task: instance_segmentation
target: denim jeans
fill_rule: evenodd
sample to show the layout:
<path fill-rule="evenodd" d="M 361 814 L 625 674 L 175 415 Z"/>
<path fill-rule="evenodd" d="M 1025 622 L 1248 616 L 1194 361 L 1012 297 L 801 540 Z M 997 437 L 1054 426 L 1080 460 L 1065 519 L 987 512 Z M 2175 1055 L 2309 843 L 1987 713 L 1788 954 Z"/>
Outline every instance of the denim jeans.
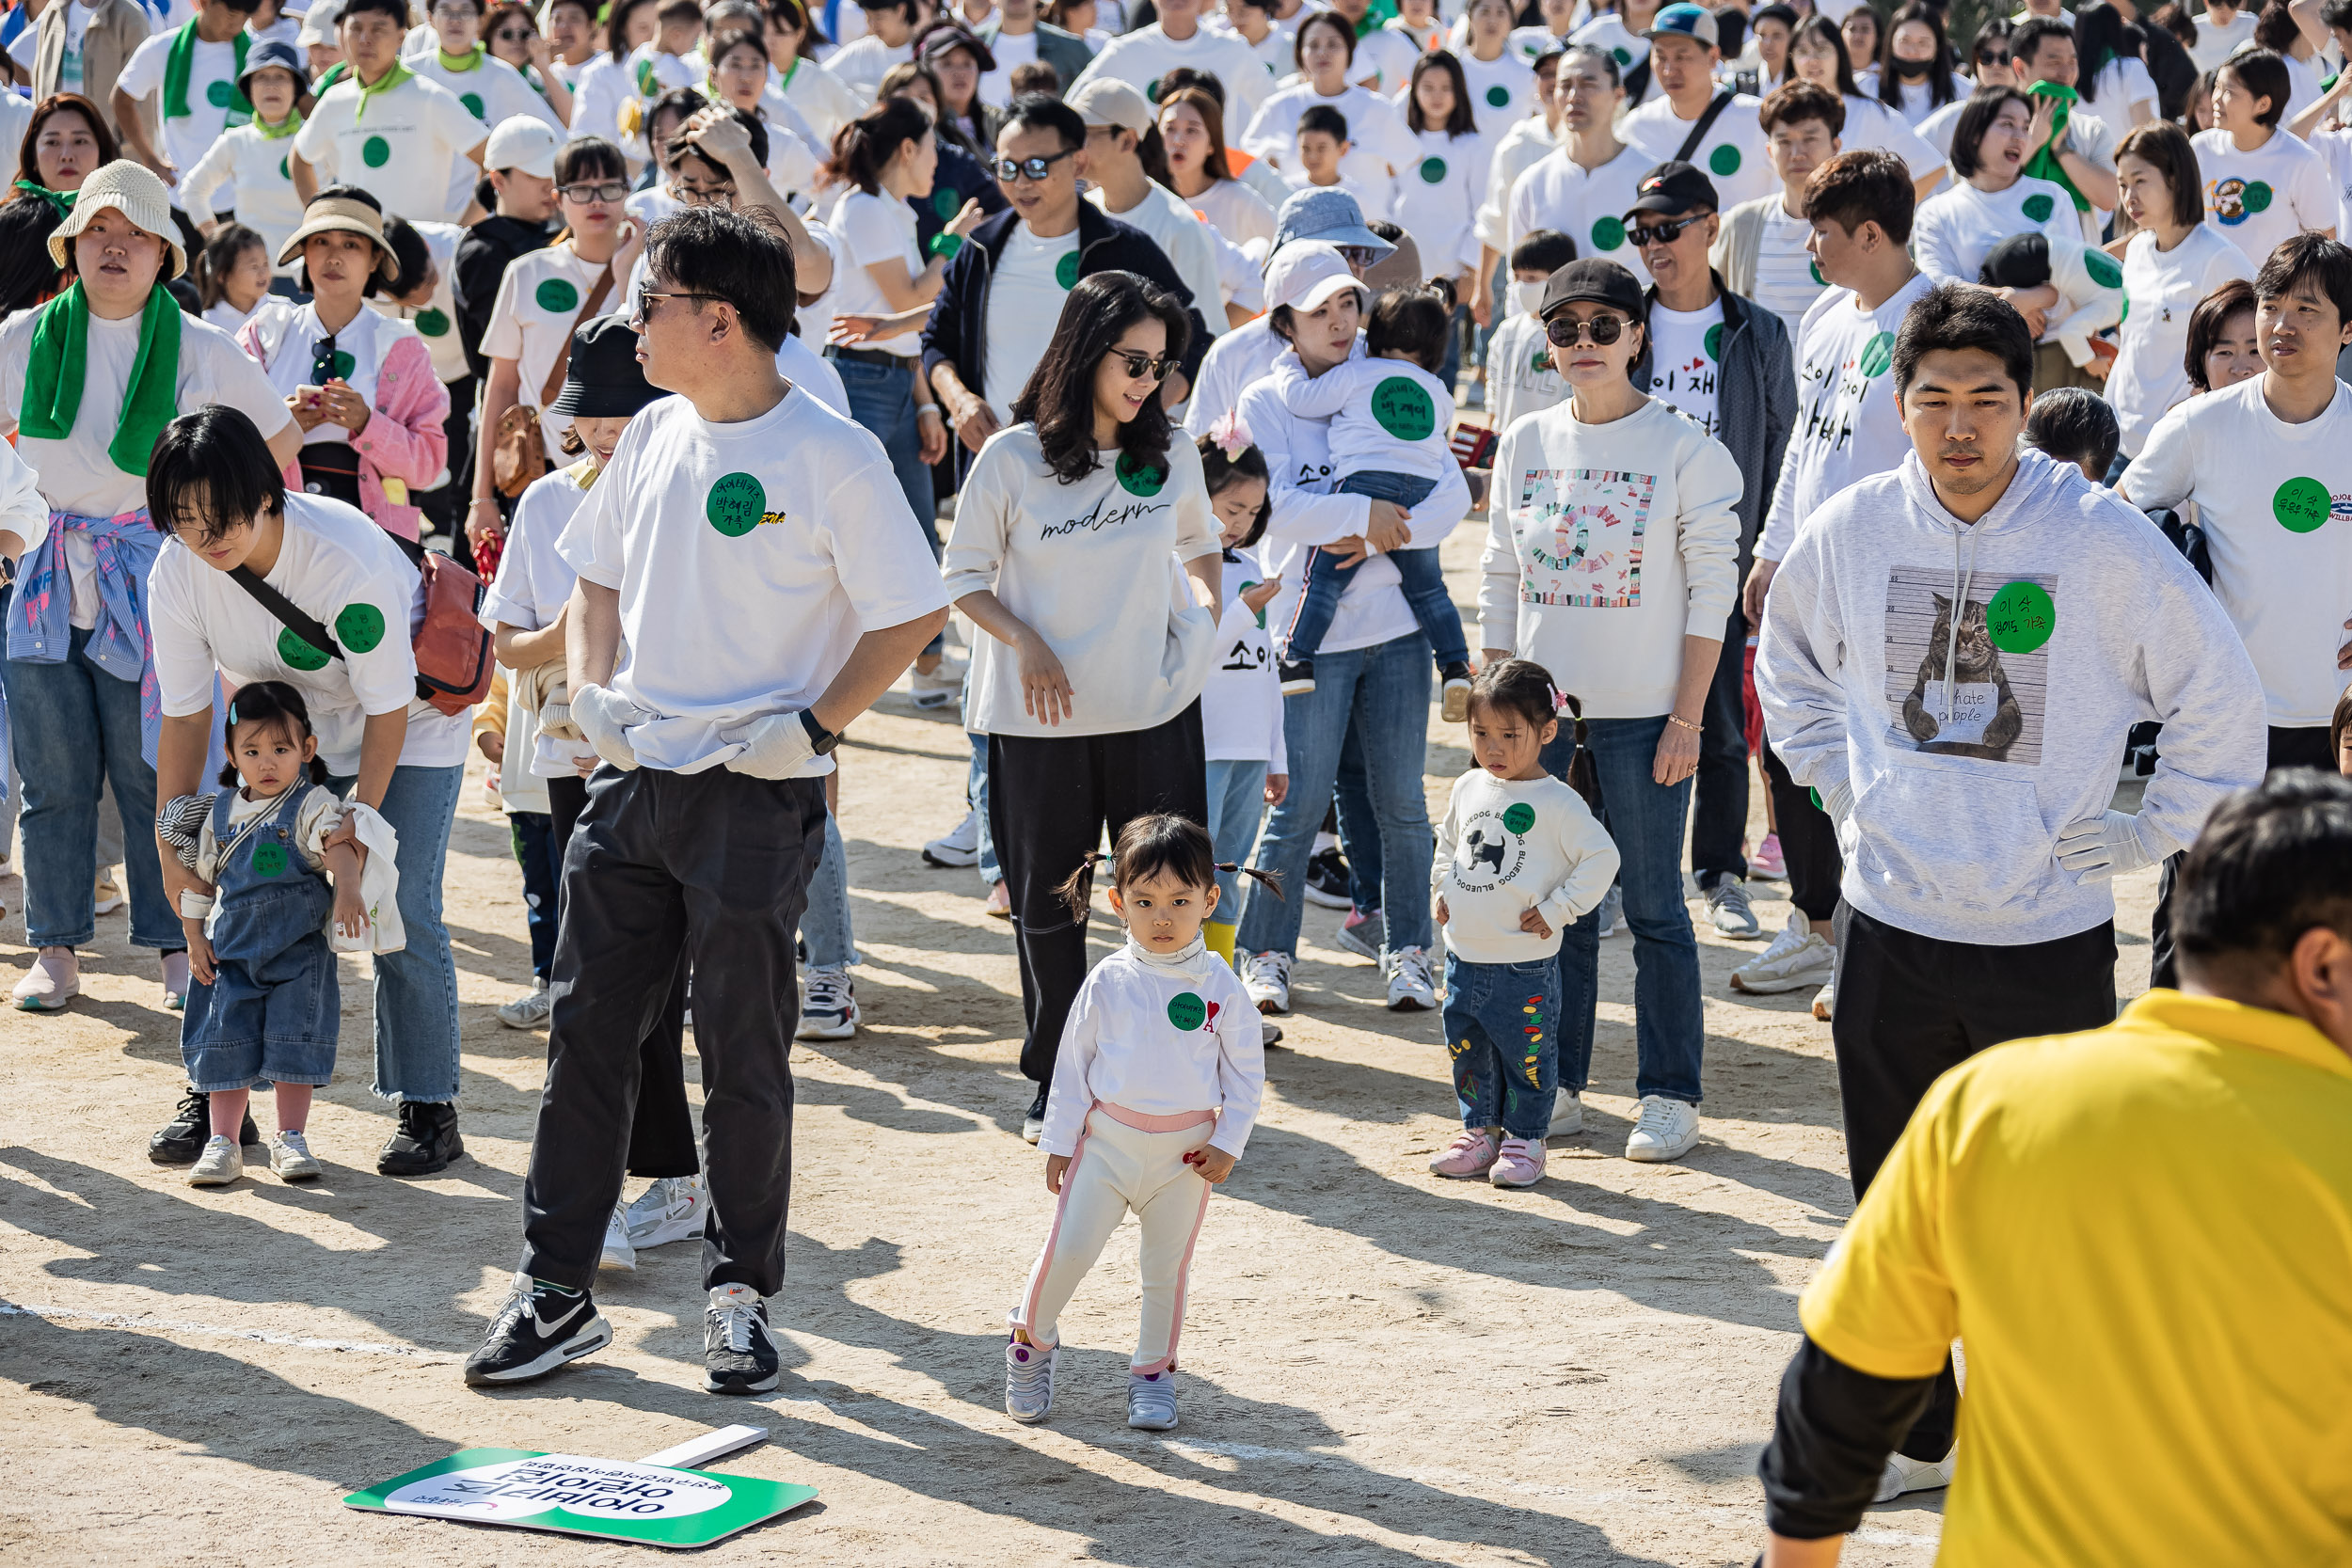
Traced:
<path fill-rule="evenodd" d="M 1349 895 L 1354 909 L 1367 913 L 1379 911 L 1381 879 L 1384 871 L 1377 818 L 1374 811 L 1359 736 L 1351 726 L 1343 744 L 1328 818 L 1334 824 L 1349 876 Z"/>
<path fill-rule="evenodd" d="M 522 874 L 526 919 L 534 978 L 544 983 L 549 975 L 556 933 L 559 864 L 553 847 L 553 832 L 548 813 L 509 812 L 511 848 Z"/>
<path fill-rule="evenodd" d="M 459 1025 L 455 970 L 443 913 L 442 896 L 446 853 L 466 769 L 462 764 L 440 768 L 401 765 L 394 768 L 380 813 L 398 835 L 398 910 L 406 933 L 403 951 L 373 956 L 374 1078 L 371 1092 L 394 1102 L 452 1102 L 458 1095 Z M 344 776 L 328 781 L 338 792 L 347 794 L 356 780 Z"/>
<path fill-rule="evenodd" d="M 169 952 L 186 948 L 184 932 L 166 895 L 154 847 L 156 771 L 143 759 L 139 686 L 103 673 L 82 657 L 92 631 L 75 627 L 65 660 L 52 665 L 0 658 L 0 682 L 5 684 L 15 759 L 21 770 L 27 941 L 31 946 L 87 946 L 95 937 L 92 892 L 98 868 L 99 810 L 103 784 L 110 781 L 123 825 L 132 940 L 135 945 Z"/>
<path fill-rule="evenodd" d="M 1704 1025 L 1696 944 L 1682 890 L 1681 854 L 1692 781 L 1662 788 L 1652 778 L 1654 756 L 1667 720 L 1656 718 L 1587 721 L 1588 737 L 1606 807 L 1607 826 L 1620 852 L 1625 919 L 1633 936 L 1636 969 L 1637 1094 L 1700 1103 Z M 1581 1094 L 1588 1080 L 1597 985 L 1598 922 L 1585 917 L 1565 928 L 1560 960 L 1561 1025 L 1560 1083 Z M 1572 731 L 1566 725 L 1541 755 L 1545 769 L 1565 780 L 1575 748 Z"/>
<path fill-rule="evenodd" d="M 977 815 L 977 869 L 984 890 L 991 890 L 1003 877 L 995 847 L 989 812 L 988 786 L 988 738 L 985 735 L 967 734 L 972 749 L 972 761 L 967 779 L 967 802 Z"/>
<path fill-rule="evenodd" d="M 1445 962 L 1445 998 L 1441 1014 L 1463 1126 L 1471 1130 L 1501 1126 L 1508 1137 L 1541 1141 L 1548 1134 L 1558 1075 L 1559 967 L 1555 958 L 1546 958 L 1515 964 L 1467 963 L 1449 950 Z"/>
<path fill-rule="evenodd" d="M 1216 863 L 1243 865 L 1255 843 L 1261 816 L 1267 766 L 1263 761 L 1211 759 L 1207 764 L 1208 824 Z M 1218 902 L 1212 919 L 1220 923 L 1238 924 L 1238 872 L 1217 873 Z"/>
<path fill-rule="evenodd" d="M 1290 791 L 1266 820 L 1252 864 L 1279 878 L 1285 898 L 1255 886 L 1247 895 L 1236 951 L 1295 953 L 1301 923 L 1305 872 L 1313 839 L 1332 800 L 1343 739 L 1352 734 L 1362 750 L 1384 873 L 1378 906 L 1385 911 L 1390 948 L 1429 947 L 1432 937 L 1427 873 L 1435 848 L 1422 784 L 1433 673 L 1428 641 L 1418 631 L 1372 647 L 1318 655 L 1316 689 L 1284 699 Z"/>
<path fill-rule="evenodd" d="M 1401 591 L 1433 649 L 1434 662 L 1440 668 L 1468 660 L 1467 641 L 1460 615 L 1445 584 L 1438 551 L 1434 548 L 1395 551 L 1390 557 L 1399 574 Z M 1306 555 L 1305 578 L 1282 640 L 1284 658 L 1312 661 L 1347 586 L 1363 562 L 1340 567 L 1326 553 L 1314 550 Z M 1350 475 L 1334 487 L 1334 493 L 1364 495 L 1409 508 L 1422 502 L 1434 488 L 1434 482 L 1410 475 L 1386 471 L 1365 471 Z"/>
<path fill-rule="evenodd" d="M 851 418 L 882 442 L 911 509 L 937 559 L 942 552 L 931 468 L 922 462 L 914 388 L 920 358 L 909 356 L 904 370 L 850 358 L 829 356 L 843 382 Z M 944 645 L 944 633 L 927 644 L 924 654 L 938 654 Z"/>
<path fill-rule="evenodd" d="M 827 813 L 823 849 L 809 882 L 806 906 L 802 917 L 801 930 L 809 968 L 842 968 L 858 962 L 846 884 L 846 851 L 835 816 Z"/>

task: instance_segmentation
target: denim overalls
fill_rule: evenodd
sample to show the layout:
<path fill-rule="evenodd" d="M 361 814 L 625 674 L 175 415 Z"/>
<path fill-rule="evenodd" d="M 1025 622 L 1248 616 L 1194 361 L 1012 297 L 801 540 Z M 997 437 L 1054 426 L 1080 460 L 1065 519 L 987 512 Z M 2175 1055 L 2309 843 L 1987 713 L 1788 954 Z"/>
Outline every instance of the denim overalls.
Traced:
<path fill-rule="evenodd" d="M 243 1089 L 276 1082 L 322 1085 L 331 1081 L 340 1022 L 340 994 L 336 962 L 324 930 L 334 904 L 330 880 L 303 863 L 295 838 L 295 820 L 312 784 L 289 788 L 276 808 L 250 819 L 232 835 L 228 821 L 235 788 L 220 791 L 211 823 L 221 850 L 215 871 L 215 913 L 210 933 L 217 971 L 213 984 L 193 986 L 183 1019 L 183 1053 L 192 1086 L 210 1092 Z"/>

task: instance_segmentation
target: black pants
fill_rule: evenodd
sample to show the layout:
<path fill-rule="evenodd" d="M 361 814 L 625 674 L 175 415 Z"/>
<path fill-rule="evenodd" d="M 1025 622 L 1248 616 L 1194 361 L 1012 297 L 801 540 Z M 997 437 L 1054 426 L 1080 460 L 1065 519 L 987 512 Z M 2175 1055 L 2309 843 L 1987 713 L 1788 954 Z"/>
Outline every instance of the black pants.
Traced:
<path fill-rule="evenodd" d="M 1020 1063 L 1025 1076 L 1041 1085 L 1051 1082 L 1067 1015 L 1087 973 L 1086 927 L 1055 892 L 1107 832 L 1113 844 L 1127 822 L 1137 816 L 1172 812 L 1206 826 L 1206 758 L 1198 700 L 1176 717 L 1152 729 L 1073 737 L 990 736 L 989 801 L 992 833 L 1007 883 L 1016 930 L 1026 1033 Z"/>
<path fill-rule="evenodd" d="M 465 513 L 469 499 L 473 452 L 472 422 L 476 388 L 476 379 L 469 375 L 446 385 L 451 407 L 443 424 L 448 446 L 448 482 L 436 490 L 413 493 L 411 499 L 451 545 L 454 557 L 470 570 L 473 566 L 470 545 L 464 532 Z"/>
<path fill-rule="evenodd" d="M 1832 819 L 1814 800 L 1811 789 L 1796 784 L 1767 740 L 1760 757 L 1773 806 L 1773 819 L 1788 871 L 1791 904 L 1818 927 L 1830 920 L 1837 909 L 1842 879 L 1842 858 Z"/>
<path fill-rule="evenodd" d="M 2330 744 L 2328 727 L 2268 728 L 2266 770 L 2286 768 L 2314 768 L 2333 774 L 2340 765 Z M 2179 981 L 2169 918 L 2169 905 L 2183 853 L 2168 856 L 2160 867 L 2157 898 L 2151 921 L 2151 988 L 2176 988 Z"/>
<path fill-rule="evenodd" d="M 704 1284 L 743 1283 L 768 1295 L 782 1288 L 789 1194 L 793 1086 L 787 1064 L 798 1013 L 793 944 L 809 879 L 822 852 L 825 808 L 821 780 L 761 781 L 719 768 L 698 774 L 599 768 L 564 858 L 564 908 L 554 966 L 549 1064 L 526 1180 L 524 1272 L 581 1289 L 594 1282 L 607 1220 L 623 1186 L 624 1143 L 640 1098 L 644 1042 L 674 995 L 680 967 L 691 955 L 702 978 L 694 1002 L 698 1051 L 703 1060 L 711 1212 L 704 1237 Z"/>
<path fill-rule="evenodd" d="M 1982 1050 L 2012 1039 L 2098 1028 L 2115 1019 L 2115 946 L 2112 921 L 2064 938 L 2024 945 L 1988 945 L 1941 941 L 1900 929 L 1847 906 L 1841 913 L 1837 985 L 1833 1031 L 1852 1186 L 1858 1201 L 1875 1178 L 1924 1094 L 1939 1075 Z M 1934 1461 L 1951 1450 L 1960 1392 L 1948 1358 L 1928 1407 L 1898 1449 L 1909 1458 Z"/>
<path fill-rule="evenodd" d="M 1744 878 L 1748 866 L 1742 852 L 1748 815 L 1750 784 L 1745 730 L 1744 683 L 1747 626 L 1742 611 L 1735 607 L 1726 625 L 1719 662 L 1704 705 L 1692 827 L 1691 863 L 1701 890 L 1708 888 L 1724 877 Z"/>

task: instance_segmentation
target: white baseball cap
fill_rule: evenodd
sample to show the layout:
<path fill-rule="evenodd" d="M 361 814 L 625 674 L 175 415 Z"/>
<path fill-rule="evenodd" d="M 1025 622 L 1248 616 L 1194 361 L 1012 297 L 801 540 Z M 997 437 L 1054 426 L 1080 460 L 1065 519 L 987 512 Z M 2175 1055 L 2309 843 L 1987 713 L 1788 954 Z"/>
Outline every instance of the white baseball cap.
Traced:
<path fill-rule="evenodd" d="M 1325 241 L 1295 241 L 1283 246 L 1274 257 L 1265 277 L 1267 307 L 1290 306 L 1295 310 L 1312 311 L 1344 290 L 1363 288 L 1336 246 Z"/>
<path fill-rule="evenodd" d="M 314 0 L 308 11 L 303 14 L 301 26 L 296 39 L 296 44 L 307 48 L 332 42 L 335 39 L 337 24 L 343 6 L 343 0 Z"/>
<path fill-rule="evenodd" d="M 535 116 L 518 115 L 502 119 L 490 133 L 485 147 L 484 168 L 492 171 L 516 170 L 539 178 L 553 179 L 556 155 L 562 144 L 556 131 Z"/>

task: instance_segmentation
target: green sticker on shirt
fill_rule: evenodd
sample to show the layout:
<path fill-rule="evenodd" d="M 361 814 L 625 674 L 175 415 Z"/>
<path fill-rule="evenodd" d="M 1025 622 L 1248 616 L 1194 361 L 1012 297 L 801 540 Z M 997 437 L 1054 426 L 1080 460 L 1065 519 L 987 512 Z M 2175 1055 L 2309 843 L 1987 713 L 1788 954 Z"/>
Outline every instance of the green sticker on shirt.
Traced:
<path fill-rule="evenodd" d="M 460 95 L 460 102 L 475 119 L 480 119 L 485 117 L 485 105 L 481 95 L 469 92 Z"/>
<path fill-rule="evenodd" d="M 1507 106 L 1510 101 L 1509 88 L 1500 84 L 1489 87 L 1485 95 L 1486 101 L 1492 108 L 1502 108 Z"/>
<path fill-rule="evenodd" d="M 1867 342 L 1857 357 L 1857 367 L 1866 377 L 1874 378 L 1884 373 L 1890 367 L 1895 340 L 1893 334 L 1882 330 Z"/>
<path fill-rule="evenodd" d="M 361 157 L 366 166 L 372 168 L 382 168 L 390 159 L 390 146 L 384 137 L 372 135 L 368 137 L 362 145 Z"/>
<path fill-rule="evenodd" d="M 550 313 L 565 313 L 575 311 L 580 304 L 580 294 L 574 284 L 564 278 L 551 277 L 540 282 L 534 292 L 534 300 L 540 309 Z"/>
<path fill-rule="evenodd" d="M 1159 103 L 1163 89 L 1162 79 L 1155 76 L 1146 84 L 1145 93 L 1149 101 L 1155 104 Z"/>
<path fill-rule="evenodd" d="M 1207 1007 L 1203 998 L 1192 992 L 1184 992 L 1170 999 L 1167 1006 L 1167 1015 L 1170 1022 L 1179 1030 L 1188 1032 L 1199 1029 L 1207 1018 Z"/>
<path fill-rule="evenodd" d="M 1432 156 L 1422 160 L 1419 166 L 1419 175 L 1424 183 L 1434 185 L 1443 182 L 1448 171 L 1446 162 L 1440 157 Z"/>
<path fill-rule="evenodd" d="M 2331 496 L 2324 483 L 2309 476 L 2288 479 L 2276 489 L 2273 499 L 2274 516 L 2287 530 L 2299 533 L 2314 531 L 2328 520 L 2331 511 Z"/>
<path fill-rule="evenodd" d="M 707 519 L 720 533 L 731 538 L 742 536 L 759 525 L 766 511 L 765 488 L 756 477 L 741 472 L 733 472 L 721 477 L 712 485 L 707 497 L 706 513 Z"/>
<path fill-rule="evenodd" d="M 1719 146 L 1710 153 L 1708 161 L 1710 171 L 1715 175 L 1727 177 L 1738 172 L 1741 166 L 1741 153 L 1737 147 L 1726 144 Z"/>
<path fill-rule="evenodd" d="M 385 630 L 385 618 L 376 607 L 363 602 L 355 602 L 344 607 L 335 620 L 334 630 L 338 640 L 347 651 L 363 654 L 373 651 L 382 641 Z"/>
<path fill-rule="evenodd" d="M 2027 197 L 2022 203 L 2022 213 L 2031 221 L 2038 224 L 2045 222 L 2051 217 L 2055 208 L 2054 198 L 2045 194 L 2037 193 Z"/>
<path fill-rule="evenodd" d="M 226 80 L 219 80 L 209 84 L 205 92 L 206 101 L 212 107 L 225 109 L 229 107 L 234 96 L 234 90 L 230 83 Z"/>
<path fill-rule="evenodd" d="M 1372 417 L 1386 433 L 1399 440 L 1419 441 L 1427 438 L 1436 429 L 1436 412 L 1432 399 L 1424 388 L 1409 377 L 1399 375 L 1383 379 L 1374 389 L 1371 404 Z"/>
<path fill-rule="evenodd" d="M 942 187 L 934 190 L 931 198 L 931 204 L 934 214 L 943 220 L 952 219 L 961 209 L 961 199 L 953 189 Z"/>
<path fill-rule="evenodd" d="M 1709 360 L 1721 361 L 1721 346 L 1724 330 L 1724 324 L 1718 323 L 1709 326 L 1703 337 L 1703 352 Z"/>
<path fill-rule="evenodd" d="M 253 872 L 263 877 L 278 877 L 284 871 L 287 863 L 286 851 L 280 844 L 274 842 L 264 842 L 255 846 L 250 862 Z"/>
<path fill-rule="evenodd" d="M 2241 205 L 2247 214 L 2257 214 L 2266 210 L 2272 203 L 2275 192 L 2265 182 L 2255 181 L 2247 183 L 2241 197 Z"/>
<path fill-rule="evenodd" d="M 281 158 L 278 167 L 279 178 L 291 181 L 290 165 L 290 156 Z"/>
<path fill-rule="evenodd" d="M 331 656 L 314 647 L 295 634 L 291 628 L 281 628 L 277 642 L 277 651 L 281 662 L 295 670 L 312 672 L 322 669 L 329 662 Z"/>
<path fill-rule="evenodd" d="M 1059 259 L 1055 269 L 1056 279 L 1065 291 L 1074 288 L 1075 284 L 1079 279 L 1079 254 L 1074 248 Z"/>
<path fill-rule="evenodd" d="M 1147 498 L 1158 495 L 1168 478 L 1167 470 L 1123 453 L 1115 463 L 1115 473 L 1120 485 L 1131 494 Z"/>
<path fill-rule="evenodd" d="M 1503 825 L 1512 833 L 1524 835 L 1534 826 L 1536 814 L 1533 806 L 1526 802 L 1518 802 L 1507 808 L 1502 816 Z"/>
<path fill-rule="evenodd" d="M 1626 230 L 1622 220 L 1615 216 L 1603 216 L 1594 223 L 1591 230 L 1591 238 L 1596 251 L 1610 251 L 1621 247 L 1626 242 Z"/>
<path fill-rule="evenodd" d="M 2122 285 L 2122 275 L 2120 266 L 2103 251 L 2094 248 L 2084 251 L 2085 267 L 2092 280 L 2104 288 L 2120 289 Z"/>
<path fill-rule="evenodd" d="M 451 321 L 448 315 L 436 309 L 429 308 L 419 312 L 413 320 L 413 324 L 421 334 L 426 337 L 437 338 L 447 334 L 451 326 Z"/>
<path fill-rule="evenodd" d="M 2004 585 L 1994 595 L 1987 606 L 1987 632 L 1994 645 L 2004 654 L 2027 655 L 2044 646 L 2055 630 L 2055 606 L 2048 592 L 2033 581 L 2021 579 Z"/>
<path fill-rule="evenodd" d="M 1632 56 L 1629 50 L 1621 46 L 1614 48 L 1610 52 L 1621 69 L 1631 66 Z"/>

